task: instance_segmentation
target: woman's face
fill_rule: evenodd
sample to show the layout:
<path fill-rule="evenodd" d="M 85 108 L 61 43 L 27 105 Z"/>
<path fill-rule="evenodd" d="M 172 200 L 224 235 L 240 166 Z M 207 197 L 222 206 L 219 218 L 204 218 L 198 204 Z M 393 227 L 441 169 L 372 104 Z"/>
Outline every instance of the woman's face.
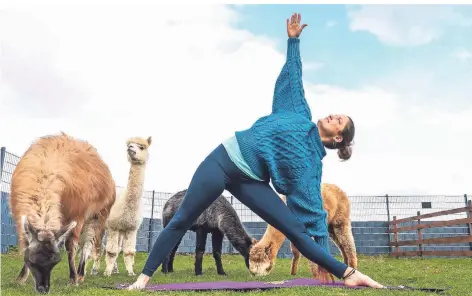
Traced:
<path fill-rule="evenodd" d="M 341 132 L 345 127 L 349 120 L 349 119 L 346 115 L 338 114 L 331 114 L 326 117 L 319 120 L 318 121 L 318 127 L 322 132 L 324 137 L 333 137 L 338 136 L 342 133 Z M 341 140 L 339 142 L 343 140 L 341 138 Z"/>

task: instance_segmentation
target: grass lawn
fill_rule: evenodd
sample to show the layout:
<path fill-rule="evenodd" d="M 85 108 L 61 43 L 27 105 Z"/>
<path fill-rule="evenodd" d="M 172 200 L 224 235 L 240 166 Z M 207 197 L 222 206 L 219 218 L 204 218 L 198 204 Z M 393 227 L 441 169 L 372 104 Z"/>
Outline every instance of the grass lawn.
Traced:
<path fill-rule="evenodd" d="M 398 285 L 402 284 L 419 287 L 451 287 L 448 295 L 472 295 L 472 258 L 458 259 L 441 258 L 437 259 L 396 259 L 384 257 L 377 257 L 359 256 L 359 269 L 384 285 Z M 204 275 L 199 277 L 193 276 L 193 256 L 177 255 L 174 266 L 175 270 L 174 274 L 164 275 L 158 269 L 150 283 L 167 283 L 178 282 L 230 280 L 235 281 L 251 281 L 256 279 L 263 281 L 275 281 L 293 278 L 290 274 L 290 259 L 278 259 L 274 270 L 268 277 L 262 278 L 251 277 L 243 262 L 242 257 L 238 255 L 223 255 L 223 263 L 228 277 L 218 276 L 211 255 L 204 256 Z M 125 271 L 121 254 L 118 260 L 120 273 L 109 278 L 104 278 L 102 274 L 104 267 L 104 258 L 102 258 L 101 273 L 97 276 L 87 275 L 85 282 L 76 287 L 68 286 L 68 267 L 65 255 L 59 265 L 53 270 L 50 294 L 57 295 L 143 295 L 229 295 L 235 292 L 152 292 L 118 291 L 99 288 L 100 286 L 134 282 L 135 277 L 127 277 Z M 288 288 L 254 292 L 246 292 L 246 296 L 263 295 L 395 295 L 434 295 L 434 293 L 378 290 L 352 290 L 336 288 L 317 288 Z M 1 289 L 2 295 L 35 295 L 31 274 L 26 285 L 20 286 L 13 282 L 21 269 L 22 259 L 15 251 L 8 254 L 1 254 Z M 146 253 L 138 253 L 136 258 L 135 271 L 138 275 L 146 259 Z M 310 277 L 307 261 L 303 259 L 300 264 L 298 277 Z"/>

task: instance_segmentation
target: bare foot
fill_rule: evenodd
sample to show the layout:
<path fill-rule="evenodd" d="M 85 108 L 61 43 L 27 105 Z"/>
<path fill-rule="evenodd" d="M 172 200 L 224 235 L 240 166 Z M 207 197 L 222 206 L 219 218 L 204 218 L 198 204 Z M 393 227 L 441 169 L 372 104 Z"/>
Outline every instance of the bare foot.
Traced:
<path fill-rule="evenodd" d="M 140 274 L 136 281 L 128 287 L 127 286 L 127 290 L 140 290 L 144 288 L 149 280 L 149 278 L 148 276 L 144 274 Z"/>
<path fill-rule="evenodd" d="M 345 286 L 351 287 L 360 286 L 366 286 L 374 288 L 385 288 L 384 286 L 371 279 L 369 276 L 363 274 L 359 271 L 355 269 L 355 272 L 346 278 L 345 277 L 344 282 Z M 344 275 L 345 276 L 349 274 L 353 268 L 349 267 L 346 271 Z"/>

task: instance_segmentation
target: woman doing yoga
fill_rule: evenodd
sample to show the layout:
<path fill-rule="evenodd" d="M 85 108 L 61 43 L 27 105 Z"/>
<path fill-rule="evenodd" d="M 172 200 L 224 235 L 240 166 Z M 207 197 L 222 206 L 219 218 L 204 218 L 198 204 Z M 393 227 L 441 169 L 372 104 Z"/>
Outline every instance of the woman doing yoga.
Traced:
<path fill-rule="evenodd" d="M 318 264 L 320 279 L 325 282 L 334 275 L 338 278 L 342 278 L 347 286 L 368 286 L 376 288 L 384 288 L 380 284 L 358 271 L 335 259 L 329 252 L 328 244 L 327 215 L 323 207 L 320 189 L 322 170 L 322 160 L 326 154 L 325 148 L 338 149 L 338 156 L 345 161 L 351 157 L 350 144 L 354 136 L 354 123 L 347 115 L 330 115 L 313 123 L 310 109 L 305 99 L 302 81 L 302 72 L 299 48 L 299 36 L 306 25 L 300 25 L 300 14 L 294 14 L 287 22 L 288 44 L 286 61 L 276 82 L 271 114 L 260 118 L 247 130 L 235 132 L 234 136 L 222 143 L 205 158 L 196 170 L 180 207 L 170 222 L 157 238 L 141 273 L 136 282 L 129 286 L 130 290 L 144 288 L 152 275 L 199 215 L 216 200 L 225 189 L 264 220 L 282 232 L 306 258 Z M 277 192 L 287 197 L 287 207 L 270 185 L 270 179 Z"/>

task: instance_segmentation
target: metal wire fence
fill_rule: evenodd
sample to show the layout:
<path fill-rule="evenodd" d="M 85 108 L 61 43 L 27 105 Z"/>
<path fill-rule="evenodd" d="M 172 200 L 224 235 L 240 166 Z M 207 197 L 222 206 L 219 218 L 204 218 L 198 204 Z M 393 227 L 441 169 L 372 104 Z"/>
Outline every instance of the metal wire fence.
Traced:
<path fill-rule="evenodd" d="M 411 196 L 390 196 L 386 194 L 381 196 L 350 196 L 352 229 L 356 244 L 359 253 L 370 254 L 380 254 L 387 253 L 389 249 L 388 244 L 389 234 L 387 233 L 388 223 L 395 216 L 399 219 L 416 215 L 418 210 L 422 214 L 467 206 L 468 194 L 449 195 Z M 174 193 L 151 191 L 144 191 L 141 198 L 143 219 L 140 231 L 138 232 L 137 247 L 138 251 L 149 251 L 154 241 L 162 229 L 162 211 L 166 202 Z M 9 212 L 8 205 L 11 177 L 20 157 L 9 152 L 4 147 L 1 148 L 0 163 L 2 202 L 2 252 L 5 245 L 15 245 L 16 235 L 13 222 Z M 263 220 L 238 200 L 225 192 L 225 197 L 229 200 L 249 234 L 258 239 L 262 237 L 267 225 Z M 195 234 L 188 231 L 178 252 L 192 252 L 195 247 Z M 464 226 L 446 227 L 441 231 L 441 235 L 445 235 L 461 233 L 467 234 L 468 228 Z M 468 213 L 459 213 L 452 215 L 434 218 L 433 220 L 466 218 Z M 279 256 L 286 257 L 290 256 L 288 241 L 281 250 Z M 230 253 L 234 252 L 226 237 L 223 250 Z M 459 244 L 455 246 L 449 246 L 446 248 L 470 248 L 467 244 Z M 125 187 L 117 186 L 117 195 L 123 191 Z M 332 252 L 338 252 L 337 248 L 331 243 Z M 211 243 L 208 243 L 207 251 L 211 252 Z"/>

